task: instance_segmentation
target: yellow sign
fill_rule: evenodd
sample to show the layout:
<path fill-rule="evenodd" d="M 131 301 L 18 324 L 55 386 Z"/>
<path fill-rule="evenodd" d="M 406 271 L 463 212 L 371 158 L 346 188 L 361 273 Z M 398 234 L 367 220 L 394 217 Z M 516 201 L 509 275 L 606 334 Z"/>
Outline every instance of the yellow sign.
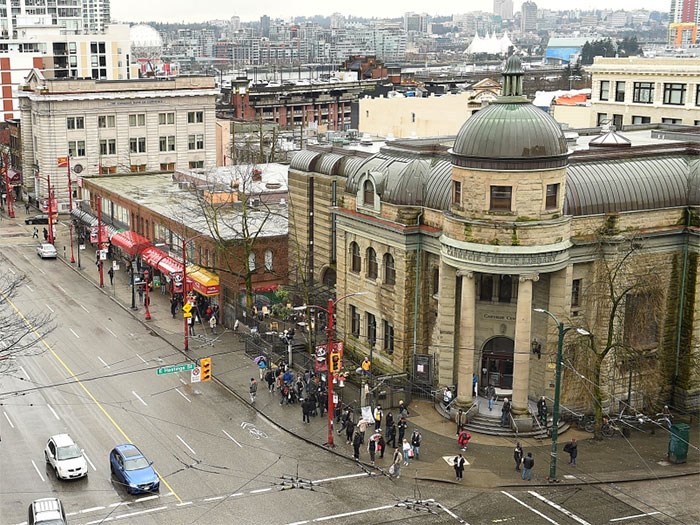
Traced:
<path fill-rule="evenodd" d="M 192 305 L 189 303 L 185 303 L 182 308 L 183 311 L 189 314 L 192 309 Z M 189 317 L 188 315 L 187 317 Z"/>
<path fill-rule="evenodd" d="M 192 317 L 192 313 L 190 312 L 184 312 L 183 315 L 184 318 L 190 318 Z"/>

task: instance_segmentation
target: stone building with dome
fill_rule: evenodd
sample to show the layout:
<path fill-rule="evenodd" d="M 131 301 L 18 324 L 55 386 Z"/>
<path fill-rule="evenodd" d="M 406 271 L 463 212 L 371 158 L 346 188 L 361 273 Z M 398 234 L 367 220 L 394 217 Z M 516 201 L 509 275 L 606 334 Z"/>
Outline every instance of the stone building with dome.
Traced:
<path fill-rule="evenodd" d="M 602 386 L 609 400 L 644 405 L 663 403 L 696 408 L 700 402 L 697 359 L 700 354 L 700 297 L 698 263 L 700 248 L 700 179 L 696 142 L 669 142 L 651 146 L 570 151 L 558 123 L 522 96 L 522 70 L 517 56 L 508 59 L 500 98 L 468 118 L 456 136 L 387 142 L 374 154 L 316 147 L 299 152 L 289 165 L 290 278 L 309 287 L 321 282 L 335 288 L 338 335 L 350 353 L 369 356 L 385 372 L 407 372 L 412 381 L 437 388 L 456 384 L 458 405 L 471 405 L 474 377 L 480 386 L 491 384 L 513 400 L 514 415 L 521 431 L 531 423 L 527 405 L 542 395 L 553 397 L 557 329 L 551 317 L 533 310 L 546 310 L 567 326 L 586 328 L 592 341 L 573 333 L 567 335 L 562 400 L 565 406 L 591 409 L 591 380 L 582 373 L 588 345 L 624 347 L 635 354 L 611 351 L 604 362 Z M 606 296 L 600 283 L 613 282 L 629 294 Z"/>

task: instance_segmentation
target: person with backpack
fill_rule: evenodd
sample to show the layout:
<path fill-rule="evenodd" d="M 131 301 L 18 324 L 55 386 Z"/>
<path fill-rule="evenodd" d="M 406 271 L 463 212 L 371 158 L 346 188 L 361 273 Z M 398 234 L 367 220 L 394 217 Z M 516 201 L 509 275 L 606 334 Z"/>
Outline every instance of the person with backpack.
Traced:
<path fill-rule="evenodd" d="M 531 481 L 532 477 L 532 471 L 534 467 L 535 462 L 531 452 L 528 452 L 527 455 L 523 461 L 522 478 L 524 480 Z"/>
<path fill-rule="evenodd" d="M 411 436 L 411 446 L 413 451 L 413 455 L 414 459 L 419 460 L 421 441 L 422 441 L 422 437 L 420 433 L 417 429 L 414 429 Z"/>
<path fill-rule="evenodd" d="M 574 437 L 570 442 L 565 445 L 563 450 L 570 455 L 570 459 L 569 464 L 576 467 L 577 449 L 577 443 Z"/>

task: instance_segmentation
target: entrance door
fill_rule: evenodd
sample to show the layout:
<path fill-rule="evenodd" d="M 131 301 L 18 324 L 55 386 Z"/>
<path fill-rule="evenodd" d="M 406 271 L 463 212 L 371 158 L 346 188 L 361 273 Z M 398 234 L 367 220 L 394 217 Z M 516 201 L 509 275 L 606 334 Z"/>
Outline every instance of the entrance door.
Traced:
<path fill-rule="evenodd" d="M 482 350 L 481 383 L 484 387 L 490 384 L 497 388 L 512 390 L 513 382 L 513 368 L 514 340 L 508 337 L 500 336 L 489 339 L 484 345 Z"/>

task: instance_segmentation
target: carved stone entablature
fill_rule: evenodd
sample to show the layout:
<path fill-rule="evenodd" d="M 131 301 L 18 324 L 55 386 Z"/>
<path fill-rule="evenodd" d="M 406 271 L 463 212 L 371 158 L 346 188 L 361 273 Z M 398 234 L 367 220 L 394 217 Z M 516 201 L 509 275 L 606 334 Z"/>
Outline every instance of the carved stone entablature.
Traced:
<path fill-rule="evenodd" d="M 570 256 L 569 250 L 572 245 L 570 241 L 540 246 L 496 246 L 457 241 L 443 235 L 441 239 L 441 254 L 444 261 L 458 269 L 458 273 L 475 272 L 502 274 L 517 274 L 522 275 L 526 278 L 538 279 L 538 274 L 558 271 L 568 265 Z"/>

